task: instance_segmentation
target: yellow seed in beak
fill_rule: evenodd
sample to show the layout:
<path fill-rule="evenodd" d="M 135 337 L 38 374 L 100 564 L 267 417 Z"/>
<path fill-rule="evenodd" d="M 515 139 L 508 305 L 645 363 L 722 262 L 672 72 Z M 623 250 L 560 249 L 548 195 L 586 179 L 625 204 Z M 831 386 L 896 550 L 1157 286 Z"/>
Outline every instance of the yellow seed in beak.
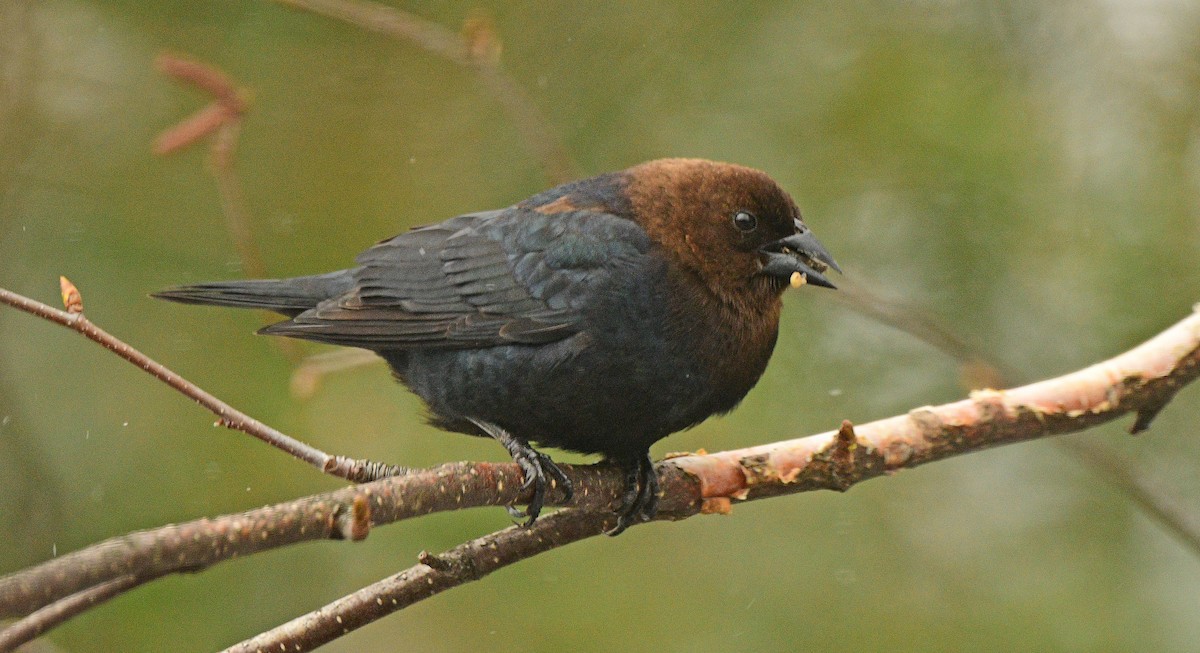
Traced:
<path fill-rule="evenodd" d="M 790 285 L 794 288 L 798 288 L 806 284 L 807 280 L 805 275 L 797 271 L 798 272 L 793 272 L 790 278 Z"/>

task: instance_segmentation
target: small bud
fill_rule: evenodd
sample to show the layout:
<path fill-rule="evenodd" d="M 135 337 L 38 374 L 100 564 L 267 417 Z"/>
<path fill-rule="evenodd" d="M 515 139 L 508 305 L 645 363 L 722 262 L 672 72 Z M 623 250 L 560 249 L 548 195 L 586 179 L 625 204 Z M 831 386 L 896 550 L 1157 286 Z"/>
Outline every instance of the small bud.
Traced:
<path fill-rule="evenodd" d="M 62 301 L 67 312 L 71 314 L 77 314 L 82 313 L 83 309 L 81 296 L 75 285 L 68 279 L 64 276 L 60 276 L 60 285 Z"/>

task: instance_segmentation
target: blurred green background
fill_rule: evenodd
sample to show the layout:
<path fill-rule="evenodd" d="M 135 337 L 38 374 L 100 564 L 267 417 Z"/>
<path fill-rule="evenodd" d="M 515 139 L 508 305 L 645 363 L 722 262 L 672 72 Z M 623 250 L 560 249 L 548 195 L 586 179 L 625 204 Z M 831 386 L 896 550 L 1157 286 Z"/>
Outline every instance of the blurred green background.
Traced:
<path fill-rule="evenodd" d="M 454 30 L 480 9 L 493 19 L 507 70 L 545 116 L 582 173 L 599 173 L 660 156 L 701 156 L 764 168 L 791 191 L 852 282 L 935 318 L 1021 382 L 1069 371 L 1127 349 L 1187 314 L 1200 297 L 1200 4 L 1184 1 L 901 1 L 550 3 L 408 2 L 398 6 Z M 505 206 L 548 186 L 542 167 L 502 107 L 472 73 L 412 45 L 265 1 L 0 1 L 0 285 L 57 305 L 57 274 L 78 284 L 91 319 L 245 411 L 328 451 L 410 465 L 506 457 L 496 444 L 423 426 L 419 403 L 376 365 L 330 375 L 309 399 L 288 391 L 294 360 L 269 340 L 251 335 L 262 315 L 153 302 L 146 294 L 171 284 L 242 276 L 203 145 L 163 159 L 149 152 L 154 136 L 204 104 L 208 98 L 153 71 L 159 51 L 187 53 L 226 71 L 253 94 L 237 154 L 237 170 L 268 272 L 280 276 L 335 270 L 377 239 L 463 212 Z M 639 527 L 616 539 L 596 538 L 539 557 L 423 603 L 332 644 L 327 650 L 1191 651 L 1200 639 L 1200 558 L 1057 443 L 1042 441 L 969 456 L 863 484 L 847 494 L 815 493 L 735 506 L 734 515 Z M 0 572 L 8 572 L 125 531 L 245 509 L 340 486 L 244 435 L 212 427 L 213 417 L 145 374 L 64 329 L 0 307 Z M 154 583 L 74 620 L 48 636 L 63 651 L 208 651 L 236 642 L 414 563 L 418 550 L 440 550 L 508 524 L 504 510 L 481 509 L 381 527 L 366 542 L 306 544 Z M 789 292 L 779 344 L 767 375 L 736 412 L 660 442 L 653 452 L 740 447 L 827 430 L 843 419 L 863 422 L 964 395 L 958 363 L 947 353 L 845 306 L 830 292 Z M 1083 435 L 1117 451 L 1127 466 L 1185 504 L 1200 505 L 1200 445 L 1195 436 L 1200 392 L 1189 388 L 1137 439 L 1115 423 Z"/>

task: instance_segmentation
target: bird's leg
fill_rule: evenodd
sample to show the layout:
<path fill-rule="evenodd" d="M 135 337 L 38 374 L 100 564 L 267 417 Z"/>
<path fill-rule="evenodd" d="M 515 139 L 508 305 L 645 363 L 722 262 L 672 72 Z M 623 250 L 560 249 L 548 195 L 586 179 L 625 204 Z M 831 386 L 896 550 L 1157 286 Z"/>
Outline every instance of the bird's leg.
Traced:
<path fill-rule="evenodd" d="M 641 497 L 643 501 L 638 505 L 640 512 L 646 521 L 653 519 L 657 513 L 660 494 L 660 489 L 654 463 L 647 452 L 639 462 L 639 467 L 642 478 L 640 484 L 643 489 Z"/>
<path fill-rule="evenodd" d="M 659 496 L 659 485 L 652 461 L 648 452 L 639 456 L 616 461 L 625 473 L 625 486 L 618 512 L 618 524 L 606 534 L 613 536 L 618 535 L 631 525 L 643 521 L 648 521 L 656 515 Z"/>
<path fill-rule="evenodd" d="M 562 487 L 566 500 L 573 498 L 573 488 L 571 482 L 549 456 L 534 449 L 525 441 L 514 436 L 495 424 L 472 418 L 467 418 L 478 427 L 503 445 L 521 469 L 524 479 L 521 490 L 533 489 L 533 495 L 528 504 L 525 514 L 528 518 L 525 523 L 527 527 L 533 524 L 539 515 L 544 503 L 548 477 Z M 510 515 L 514 513 L 510 506 Z"/>

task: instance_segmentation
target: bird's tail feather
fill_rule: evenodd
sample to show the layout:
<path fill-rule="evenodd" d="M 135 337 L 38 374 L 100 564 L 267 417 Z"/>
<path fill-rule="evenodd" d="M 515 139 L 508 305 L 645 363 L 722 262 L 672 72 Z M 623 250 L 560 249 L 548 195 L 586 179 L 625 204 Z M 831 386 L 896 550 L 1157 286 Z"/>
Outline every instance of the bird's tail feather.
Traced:
<path fill-rule="evenodd" d="M 153 297 L 189 304 L 265 309 L 293 317 L 325 300 L 346 293 L 353 287 L 353 279 L 349 270 L 312 276 L 283 279 L 245 280 L 207 283 L 174 287 L 152 294 Z"/>

